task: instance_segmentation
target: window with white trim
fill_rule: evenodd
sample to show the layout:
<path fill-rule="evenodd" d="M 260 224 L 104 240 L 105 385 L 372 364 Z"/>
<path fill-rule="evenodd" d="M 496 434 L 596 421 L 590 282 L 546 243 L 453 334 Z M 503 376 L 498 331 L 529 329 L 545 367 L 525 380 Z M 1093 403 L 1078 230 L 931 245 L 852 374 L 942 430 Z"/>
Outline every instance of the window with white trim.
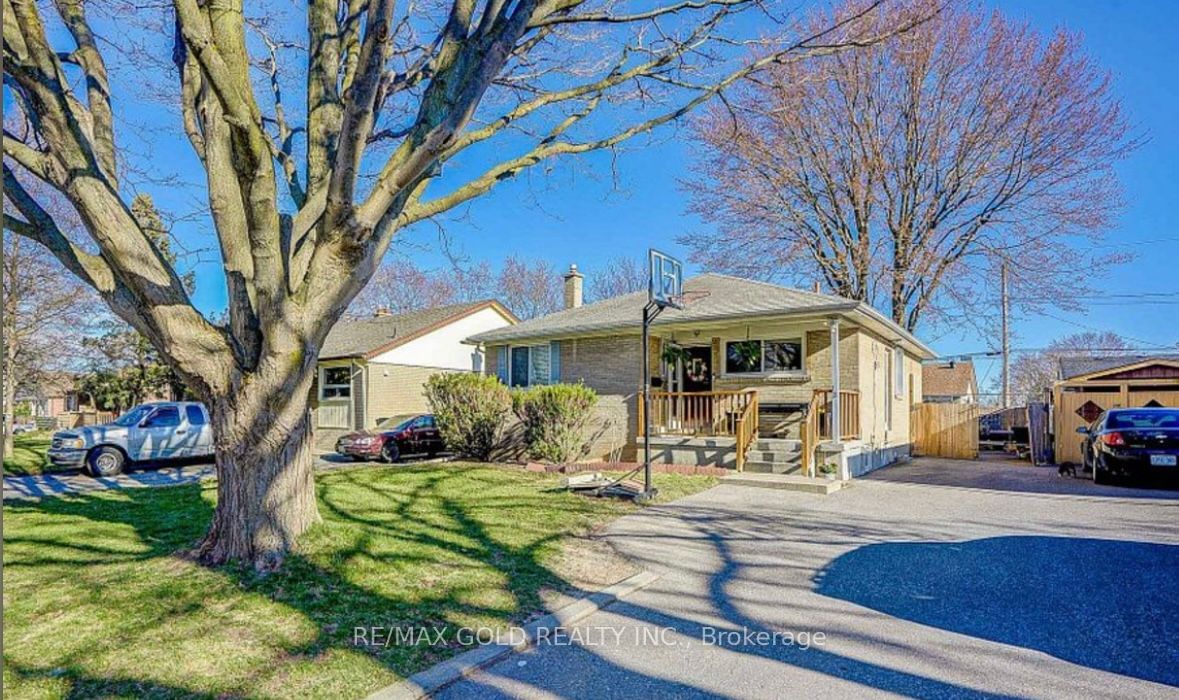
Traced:
<path fill-rule="evenodd" d="M 320 400 L 347 399 L 351 397 L 351 368 L 347 365 L 337 367 L 321 367 L 319 390 Z"/>
<path fill-rule="evenodd" d="M 803 347 L 801 338 L 789 339 L 752 340 L 730 341 L 726 343 L 725 356 L 725 374 L 749 374 L 791 372 L 797 372 L 802 370 Z"/>
<path fill-rule="evenodd" d="M 904 398 L 905 394 L 905 379 L 904 352 L 902 348 L 898 346 L 893 349 L 893 365 L 894 377 L 893 381 L 894 395 L 898 398 Z"/>
<path fill-rule="evenodd" d="M 554 342 L 534 345 L 511 346 L 508 351 L 508 363 L 507 384 L 512 387 L 525 387 L 551 384 L 559 381 L 559 359 L 554 359 L 559 352 L 559 344 Z"/>

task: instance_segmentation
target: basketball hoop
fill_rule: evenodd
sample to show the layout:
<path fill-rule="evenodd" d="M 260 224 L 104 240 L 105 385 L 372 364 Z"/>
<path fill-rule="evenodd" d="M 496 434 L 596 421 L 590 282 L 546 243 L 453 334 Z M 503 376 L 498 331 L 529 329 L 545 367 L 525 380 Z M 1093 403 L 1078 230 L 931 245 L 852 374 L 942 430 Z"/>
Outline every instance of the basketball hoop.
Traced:
<path fill-rule="evenodd" d="M 679 301 L 683 294 L 682 283 L 682 263 L 678 259 L 654 249 L 649 249 L 649 301 L 661 308 L 669 307 L 680 308 Z"/>
<path fill-rule="evenodd" d="M 681 310 L 700 300 L 709 297 L 711 293 L 705 290 L 693 290 L 689 291 L 684 291 L 679 294 L 672 297 L 672 302 L 667 306 Z"/>

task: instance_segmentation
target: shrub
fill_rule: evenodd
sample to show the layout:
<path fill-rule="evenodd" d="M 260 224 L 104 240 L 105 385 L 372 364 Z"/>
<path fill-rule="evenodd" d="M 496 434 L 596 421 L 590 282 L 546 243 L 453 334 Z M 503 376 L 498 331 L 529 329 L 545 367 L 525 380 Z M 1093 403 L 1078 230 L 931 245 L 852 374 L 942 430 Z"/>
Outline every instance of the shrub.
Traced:
<path fill-rule="evenodd" d="M 525 440 L 529 454 L 534 458 L 557 463 L 571 461 L 581 456 L 585 449 L 585 431 L 598 397 L 593 390 L 581 384 L 558 384 L 515 391 L 512 396 L 513 409 L 523 426 Z"/>
<path fill-rule="evenodd" d="M 450 450 L 461 456 L 488 462 L 500 440 L 512 403 L 510 391 L 494 377 L 465 373 L 439 373 L 431 376 L 426 382 L 425 394 L 443 439 Z"/>

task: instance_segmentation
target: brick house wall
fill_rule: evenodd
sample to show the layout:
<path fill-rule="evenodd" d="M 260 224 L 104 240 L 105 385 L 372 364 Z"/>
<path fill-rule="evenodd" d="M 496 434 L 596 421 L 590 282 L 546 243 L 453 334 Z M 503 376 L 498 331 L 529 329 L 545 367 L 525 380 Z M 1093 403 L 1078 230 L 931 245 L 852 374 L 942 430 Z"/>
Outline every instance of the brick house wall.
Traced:
<path fill-rule="evenodd" d="M 573 339 L 560 341 L 560 382 L 565 383 L 583 383 L 597 392 L 599 397 L 587 434 L 589 446 L 585 459 L 593 460 L 610 459 L 634 460 L 635 456 L 634 446 L 637 433 L 637 396 L 641 381 L 641 339 L 639 335 Z M 497 374 L 501 346 L 489 346 L 485 354 L 485 372 L 493 377 Z"/>

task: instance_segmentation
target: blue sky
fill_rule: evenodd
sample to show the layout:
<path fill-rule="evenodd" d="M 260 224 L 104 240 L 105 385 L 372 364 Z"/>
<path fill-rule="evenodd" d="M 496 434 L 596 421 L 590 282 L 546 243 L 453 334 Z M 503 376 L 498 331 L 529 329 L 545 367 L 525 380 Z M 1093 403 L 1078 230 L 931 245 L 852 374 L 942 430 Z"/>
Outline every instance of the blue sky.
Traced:
<path fill-rule="evenodd" d="M 1111 251 L 1129 251 L 1137 256 L 1133 263 L 1118 267 L 1104 281 L 1104 289 L 1114 294 L 1150 292 L 1179 293 L 1179 229 L 1172 225 L 1174 205 L 1179 201 L 1179 72 L 1179 43 L 1172 34 L 1179 23 L 1179 3 L 1096 0 L 1003 0 L 991 4 L 1010 16 L 1027 20 L 1045 33 L 1059 26 L 1083 33 L 1086 49 L 1114 75 L 1115 87 L 1134 126 L 1148 141 L 1118 167 L 1127 207 L 1105 237 Z M 595 266 L 616 255 L 641 256 L 650 245 L 687 257 L 688 251 L 674 242 L 681 233 L 702 229 L 701 222 L 685 213 L 677 179 L 687 170 L 688 149 L 673 130 L 666 130 L 641 151 L 624 154 L 616 164 L 621 177 L 616 184 L 610 176 L 611 159 L 602 155 L 583 160 L 576 168 L 561 168 L 548 180 L 538 174 L 511 183 L 470 207 L 468 223 L 450 228 L 454 243 L 471 257 L 497 260 L 514 252 L 543 257 L 562 267 L 574 261 L 591 274 Z M 1052 316 L 1015 317 L 1013 348 L 1037 348 L 1060 336 L 1091 329 L 1115 331 L 1135 340 L 1135 346 L 1174 345 L 1179 339 L 1179 295 L 1164 304 L 1142 304 L 1139 299 L 1092 307 L 1088 312 L 1049 311 Z M 926 337 L 941 354 L 982 351 L 994 346 L 995 340 L 952 333 Z M 979 375 L 985 385 L 998 376 L 997 362 L 980 360 Z M 411 237 L 428 244 L 436 234 L 424 228 Z M 543 208 L 532 200 L 543 195 Z M 428 264 L 432 256 L 416 255 Z"/>
<path fill-rule="evenodd" d="M 702 230 L 703 223 L 685 213 L 684 200 L 676 180 L 686 173 L 690 156 L 681 134 L 673 126 L 656 133 L 649 142 L 633 143 L 616 159 L 602 152 L 520 176 L 469 206 L 462 218 L 449 223 L 446 232 L 452 247 L 474 261 L 487 259 L 495 265 L 509 254 L 545 258 L 561 269 L 574 261 L 589 274 L 609 259 L 621 255 L 639 258 L 652 245 L 687 258 L 688 251 L 674 242 L 684 233 Z M 1179 258 L 1179 231 L 1169 225 L 1179 179 L 1179 135 L 1174 124 L 1179 114 L 1179 45 L 1172 33 L 1179 24 L 1179 3 L 1100 0 L 993 0 L 989 3 L 1013 17 L 1027 19 L 1045 33 L 1060 25 L 1083 33 L 1088 51 L 1111 72 L 1127 113 L 1146 143 L 1119 166 L 1127 207 L 1105 238 L 1111 252 L 1129 251 L 1139 256 L 1132 264 L 1121 266 L 1105 279 L 1107 291 L 1118 294 L 1152 292 L 1179 293 L 1174 267 Z M 1054 317 L 1016 317 L 1014 347 L 1040 347 L 1060 335 L 1091 329 L 1117 331 L 1143 346 L 1175 344 L 1179 337 L 1179 299 L 1178 295 L 1165 304 L 1128 303 L 1094 306 L 1089 313 L 1050 312 Z M 166 210 L 178 213 L 202 210 L 203 172 L 180 132 L 176 116 L 158 105 L 124 96 L 121 107 L 169 136 L 155 143 L 123 137 L 141 160 L 177 174 L 191 186 L 144 186 Z M 198 281 L 195 302 L 206 314 L 220 310 L 225 304 L 222 276 L 213 250 L 186 258 L 181 263 L 195 266 Z M 438 228 L 428 223 L 407 233 L 399 249 L 427 268 L 447 265 L 438 251 Z M 944 355 L 987 350 L 996 340 L 971 335 L 925 333 L 923 337 Z M 183 246 L 209 247 L 208 222 L 199 218 L 177 224 L 176 232 Z M 993 362 L 984 362 L 979 374 L 991 380 L 999 373 Z"/>

